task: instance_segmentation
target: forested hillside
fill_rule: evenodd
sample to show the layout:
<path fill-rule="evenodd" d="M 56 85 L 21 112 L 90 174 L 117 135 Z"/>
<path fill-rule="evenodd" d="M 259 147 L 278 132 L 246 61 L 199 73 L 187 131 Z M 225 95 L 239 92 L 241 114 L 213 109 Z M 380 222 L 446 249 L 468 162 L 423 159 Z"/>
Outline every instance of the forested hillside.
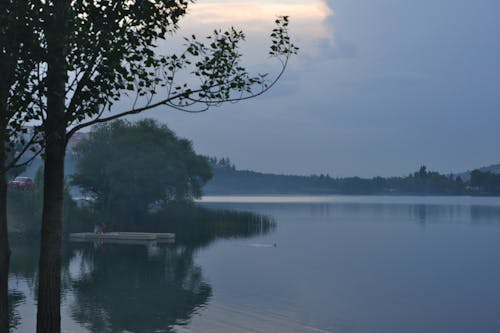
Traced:
<path fill-rule="evenodd" d="M 420 167 L 417 171 L 404 177 L 386 177 L 362 178 L 358 177 L 336 178 L 327 175 L 317 175 L 305 176 L 270 174 L 246 170 L 238 170 L 230 160 L 226 158 L 221 159 L 209 158 L 213 169 L 213 178 L 204 188 L 205 194 L 382 194 L 401 195 L 405 194 L 426 195 L 495 195 L 500 194 L 500 176 L 487 172 L 475 171 L 468 181 L 464 181 L 461 176 L 441 174 L 433 171 L 428 171 L 425 166 Z"/>
<path fill-rule="evenodd" d="M 230 194 L 356 194 L 421 195 L 500 195 L 500 174 L 493 166 L 453 175 L 446 175 L 427 170 L 424 165 L 415 172 L 403 177 L 377 177 L 371 178 L 351 177 L 339 178 L 325 174 L 305 176 L 264 173 L 247 170 L 238 170 L 228 158 L 220 158 L 208 157 L 213 170 L 213 177 L 203 189 L 204 194 L 212 195 L 219 194 L 223 195 Z M 69 176 L 74 173 L 74 162 L 72 154 L 68 154 L 66 158 L 66 175 Z M 42 163 L 37 159 L 23 174 L 33 176 Z M 73 189 L 71 193 L 80 193 Z"/>

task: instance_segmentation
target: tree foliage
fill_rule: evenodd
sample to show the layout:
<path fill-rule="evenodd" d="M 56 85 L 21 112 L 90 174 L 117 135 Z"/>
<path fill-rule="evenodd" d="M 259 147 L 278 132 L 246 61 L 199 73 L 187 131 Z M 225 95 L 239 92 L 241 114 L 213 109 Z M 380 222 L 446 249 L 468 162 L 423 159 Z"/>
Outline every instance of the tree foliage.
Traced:
<path fill-rule="evenodd" d="M 61 261 L 65 147 L 69 138 L 80 129 L 162 106 L 187 112 L 202 112 L 226 102 L 234 102 L 258 96 L 273 86 L 283 74 L 289 59 L 297 50 L 288 36 L 288 17 L 281 17 L 276 20 L 277 27 L 271 34 L 270 56 L 279 60 L 281 67 L 276 77 L 269 80 L 265 74 L 250 74 L 242 63 L 239 45 L 245 38 L 243 32 L 233 29 L 226 31 L 217 30 L 201 42 L 194 36 L 187 38 L 184 51 L 176 54 L 159 54 L 157 45 L 175 31 L 178 22 L 186 12 L 190 0 L 45 0 L 12 0 L 27 4 L 27 14 L 32 21 L 32 32 L 41 48 L 41 58 L 32 74 L 37 92 L 29 96 L 41 96 L 24 112 L 16 113 L 22 121 L 30 119 L 41 134 L 40 140 L 36 140 L 44 150 L 45 164 L 37 322 L 37 332 L 60 332 L 60 265 Z M 111 111 L 113 104 L 129 94 L 133 101 L 129 109 Z"/>
<path fill-rule="evenodd" d="M 9 330 L 8 281 L 8 273 L 10 252 L 7 231 L 7 171 L 15 167 L 23 154 L 31 147 L 36 135 L 26 142 L 23 134 L 26 134 L 25 124 L 33 114 L 32 108 L 35 104 L 33 96 L 37 95 L 40 91 L 39 87 L 33 83 L 33 70 L 40 60 L 41 49 L 37 34 L 39 21 L 31 16 L 33 2 L 28 0 L 1 0 L 0 5 L 0 156 L 0 331 L 5 332 Z M 19 144 L 23 146 L 18 152 L 14 150 Z"/>
<path fill-rule="evenodd" d="M 136 123 L 132 123 L 120 120 L 97 126 L 92 131 L 88 139 L 81 142 L 75 147 L 76 171 L 71 183 L 78 186 L 95 199 L 95 205 L 99 210 L 110 211 L 118 215 L 124 212 L 145 213 L 152 204 L 163 204 L 173 201 L 191 200 L 200 196 L 203 185 L 211 178 L 211 169 L 207 160 L 194 152 L 191 142 L 185 139 L 178 138 L 167 126 L 159 124 L 152 120 L 143 120 Z"/>
<path fill-rule="evenodd" d="M 496 195 L 500 194 L 500 174 L 496 174 L 491 172 L 483 172 L 479 170 L 472 170 L 470 177 L 470 184 L 471 190 L 479 192 L 482 194 L 496 194 Z"/>
<path fill-rule="evenodd" d="M 289 17 L 276 18 L 276 27 L 270 34 L 271 46 L 268 54 L 279 61 L 281 68 L 276 78 L 269 78 L 267 74 L 251 74 L 242 63 L 241 43 L 245 40 L 245 33 L 234 28 L 226 30 L 214 30 L 211 35 L 201 38 L 194 35 L 184 38 L 184 44 L 180 52 L 163 54 L 157 46 L 177 30 L 177 23 L 186 13 L 190 0 L 120 1 L 108 0 L 86 1 L 68 1 L 61 5 L 55 0 L 43 2 L 24 0 L 31 8 L 32 31 L 40 47 L 36 68 L 30 72 L 34 86 L 41 95 L 27 111 L 18 113 L 19 117 L 31 120 L 40 125 L 36 129 L 43 129 L 46 121 L 50 118 L 46 99 L 50 57 L 48 52 L 50 44 L 64 38 L 63 57 L 66 71 L 64 75 L 65 85 L 64 97 L 66 108 L 62 124 L 69 129 L 68 138 L 82 128 L 162 106 L 188 112 L 202 112 L 220 104 L 255 97 L 263 93 L 273 86 L 281 76 L 290 58 L 298 49 L 291 41 L 288 33 Z M 106 111 L 112 110 L 114 103 L 128 97 L 132 102 L 128 109 L 117 110 L 111 115 L 106 116 Z"/>
<path fill-rule="evenodd" d="M 40 57 L 41 48 L 36 37 L 35 20 L 30 16 L 29 11 L 31 10 L 30 1 L 12 0 L 0 1 L 0 22 L 2 23 L 0 27 L 0 67 L 2 71 L 1 93 L 1 97 L 2 102 L 7 101 L 6 105 L 2 105 L 6 109 L 1 113 L 2 119 L 8 119 L 10 134 L 14 135 L 17 128 L 16 121 L 19 109 L 29 105 L 30 95 L 32 92 L 29 79 L 33 69 L 41 58 Z"/>
<path fill-rule="evenodd" d="M 27 0 L 6 0 L 0 2 L 0 72 L 2 76 L 0 83 L 0 134 L 2 149 L 8 153 L 13 154 L 5 165 L 0 166 L 1 173 L 15 166 L 24 153 L 36 143 L 37 135 L 36 131 L 29 132 L 26 124 L 30 121 L 36 119 L 40 113 L 38 107 L 43 90 L 43 86 L 36 76 L 36 70 L 44 58 L 43 43 L 40 36 L 40 18 L 32 13 L 36 7 L 35 2 Z"/>
<path fill-rule="evenodd" d="M 270 34 L 270 57 L 278 60 L 281 67 L 276 77 L 270 79 L 268 74 L 250 73 L 242 63 L 241 43 L 245 40 L 245 34 L 238 29 L 216 30 L 206 38 L 186 37 L 183 48 L 177 53 L 161 54 L 157 45 L 177 31 L 177 23 L 184 16 L 191 1 L 187 0 L 121 1 L 106 0 L 88 1 L 59 1 L 5 0 L 0 5 L 2 24 L 0 31 L 0 59 L 8 94 L 8 111 L 1 114 L 0 124 L 5 121 L 3 133 L 12 140 L 6 144 L 13 146 L 22 144 L 13 165 L 30 149 L 41 153 L 48 137 L 39 133 L 47 130 L 47 122 L 51 117 L 48 108 L 50 48 L 51 40 L 64 43 L 63 51 L 65 91 L 57 94 L 63 94 L 66 110 L 58 123 L 68 129 L 67 139 L 82 128 L 160 107 L 188 112 L 202 112 L 226 102 L 234 102 L 258 96 L 272 87 L 282 75 L 290 58 L 298 49 L 290 40 L 288 29 L 289 21 L 287 16 L 276 18 L 276 27 Z M 132 100 L 128 109 L 114 110 L 113 105 L 124 98 Z M 33 131 L 27 134 L 26 122 L 33 124 Z M 106 111 L 112 110 L 113 114 L 106 116 Z"/>

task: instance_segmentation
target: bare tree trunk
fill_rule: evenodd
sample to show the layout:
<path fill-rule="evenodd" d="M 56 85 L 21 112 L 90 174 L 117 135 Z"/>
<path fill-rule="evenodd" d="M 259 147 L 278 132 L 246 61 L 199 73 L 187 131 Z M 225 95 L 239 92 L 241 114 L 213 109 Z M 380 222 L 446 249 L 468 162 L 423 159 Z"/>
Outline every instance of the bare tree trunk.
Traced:
<path fill-rule="evenodd" d="M 7 125 L 8 121 L 7 112 L 7 103 L 9 88 L 10 77 L 10 73 L 0 81 L 0 332 L 9 332 L 8 280 L 10 256 L 10 250 L 8 238 L 7 207 L 7 170 L 5 170 L 8 158 L 6 149 L 9 138 L 7 132 Z M 0 60 L 4 66 L 11 65 L 3 56 Z M 0 69 L 5 73 L 6 67 Z"/>
<path fill-rule="evenodd" d="M 7 105 L 10 85 L 12 82 L 12 68 L 15 66 L 10 62 L 8 57 L 3 53 L 0 59 L 2 78 L 0 78 L 0 332 L 9 332 L 8 282 L 10 251 L 8 236 L 7 209 L 7 158 L 7 144 L 10 138 L 7 132 L 7 127 L 9 119 Z"/>
<path fill-rule="evenodd" d="M 54 15 L 47 34 L 48 64 L 47 85 L 48 90 L 47 97 L 47 114 L 45 130 L 45 145 L 44 191 L 41 236 L 41 244 L 39 268 L 38 310 L 37 315 L 37 333 L 61 333 L 60 311 L 61 283 L 61 257 L 63 206 L 64 180 L 64 163 L 66 140 L 65 98 L 65 86 L 67 79 L 67 73 L 65 39 L 66 16 L 69 4 L 68 0 L 54 1 Z"/>
<path fill-rule="evenodd" d="M 9 332 L 9 319 L 8 296 L 8 280 L 10 251 L 7 231 L 7 190 L 6 173 L 1 171 L 0 176 L 0 332 Z M 6 164 L 5 137 L 5 132 L 2 125 L 0 131 L 0 170 L 3 170 Z M 0 112 L 6 111 L 3 108 Z"/>
<path fill-rule="evenodd" d="M 44 172 L 44 195 L 41 236 L 41 244 L 39 270 L 38 306 L 37 319 L 37 333 L 60 333 L 60 305 L 61 283 L 61 256 L 63 203 L 64 169 L 64 157 L 65 143 L 63 139 L 55 137 L 52 131 L 52 138 L 47 140 L 45 165 Z M 64 130 L 60 135 L 65 135 Z"/>

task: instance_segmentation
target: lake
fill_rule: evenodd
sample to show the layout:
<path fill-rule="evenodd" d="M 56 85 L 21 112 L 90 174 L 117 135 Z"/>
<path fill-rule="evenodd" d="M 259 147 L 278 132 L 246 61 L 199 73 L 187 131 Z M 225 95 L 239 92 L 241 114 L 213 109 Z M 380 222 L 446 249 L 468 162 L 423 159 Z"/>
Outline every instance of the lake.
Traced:
<path fill-rule="evenodd" d="M 225 238 L 202 244 L 133 245 L 81 243 L 67 244 L 64 251 L 62 324 L 64 332 L 328 332 L 416 332 L 483 332 L 500 332 L 500 198 L 454 197 L 302 196 L 266 196 L 228 197 L 205 197 L 199 204 L 208 207 L 250 211 L 272 217 L 278 223 L 275 229 L 248 237 Z M 15 244 L 10 279 L 16 326 L 15 332 L 34 332 L 36 311 L 35 305 L 37 257 L 31 245 Z"/>

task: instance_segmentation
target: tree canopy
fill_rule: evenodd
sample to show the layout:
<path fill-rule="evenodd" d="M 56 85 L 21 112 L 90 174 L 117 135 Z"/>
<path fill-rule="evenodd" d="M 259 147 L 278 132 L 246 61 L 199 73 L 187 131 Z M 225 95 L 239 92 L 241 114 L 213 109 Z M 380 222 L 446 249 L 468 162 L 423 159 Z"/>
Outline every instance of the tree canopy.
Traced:
<path fill-rule="evenodd" d="M 95 207 L 102 211 L 112 211 L 114 216 L 124 212 L 134 215 L 145 213 L 152 204 L 161 205 L 173 201 L 191 200 L 200 197 L 203 185 L 212 177 L 210 165 L 205 157 L 196 154 L 190 141 L 179 138 L 166 126 L 149 119 L 133 123 L 121 120 L 96 126 L 90 133 L 89 138 L 80 142 L 75 148 L 76 172 L 71 181 L 95 199 Z"/>
<path fill-rule="evenodd" d="M 33 82 L 34 69 L 40 60 L 41 46 L 38 39 L 35 26 L 40 22 L 31 16 L 33 8 L 29 0 L 1 0 L 0 5 L 0 158 L 0 331 L 5 332 L 9 331 L 8 280 L 8 272 L 10 251 L 7 233 L 7 172 L 15 167 L 22 156 L 30 147 L 36 136 L 25 142 L 23 134 L 26 134 L 25 122 L 30 120 L 35 98 L 41 90 Z"/>
<path fill-rule="evenodd" d="M 500 175 L 488 171 L 484 172 L 477 170 L 473 170 L 470 175 L 470 182 L 471 189 L 478 192 L 482 194 L 496 194 L 496 195 L 500 194 Z"/>
<path fill-rule="evenodd" d="M 28 74 L 29 84 L 24 86 L 0 85 L 0 110 L 5 115 L 7 91 L 13 86 L 14 96 L 27 96 L 20 102 L 27 108 L 14 108 L 8 123 L 0 117 L 0 145 L 10 139 L 9 134 L 25 131 L 24 124 L 28 121 L 35 125 L 34 135 L 25 147 L 31 147 L 31 143 L 39 144 L 37 152 L 43 151 L 45 164 L 37 322 L 37 332 L 60 332 L 60 265 L 61 261 L 65 147 L 69 138 L 80 129 L 158 107 L 164 107 L 189 112 L 202 112 L 221 104 L 256 97 L 270 89 L 281 77 L 291 56 L 298 51 L 288 36 L 288 17 L 276 18 L 277 27 L 270 34 L 271 46 L 268 54 L 280 62 L 280 69 L 276 77 L 270 79 L 264 74 L 250 74 L 242 64 L 240 46 L 245 37 L 243 32 L 233 28 L 226 31 L 216 30 L 204 40 L 193 36 L 185 39 L 185 48 L 178 53 L 159 54 L 157 45 L 176 30 L 178 21 L 186 14 L 190 0 L 129 0 L 125 1 L 105 0 L 82 1 L 54 0 L 41 1 L 23 0 L 6 0 L 0 5 L 2 22 L 0 29 L 0 39 L 25 28 L 38 48 L 36 53 L 25 52 L 12 64 L 34 63 L 24 73 Z M 115 103 L 126 95 L 131 97 L 130 107 L 107 114 Z M 0 251 L 0 271 L 6 272 L 8 247 L 4 246 Z M 6 218 L 0 215 L 0 234 L 2 245 L 6 243 Z M 5 211 L 5 180 L 0 185 L 0 212 Z M 7 308 L 4 302 L 0 302 L 0 325 L 5 327 Z M 6 299 L 7 284 L 0 284 L 1 299 Z M 1 60 L 11 59 L 2 48 Z M 23 8 L 11 16 L 10 8 Z M 0 164 L 5 164 L 5 155 L 0 153 Z M 17 18 L 27 18 L 26 24 Z"/>

